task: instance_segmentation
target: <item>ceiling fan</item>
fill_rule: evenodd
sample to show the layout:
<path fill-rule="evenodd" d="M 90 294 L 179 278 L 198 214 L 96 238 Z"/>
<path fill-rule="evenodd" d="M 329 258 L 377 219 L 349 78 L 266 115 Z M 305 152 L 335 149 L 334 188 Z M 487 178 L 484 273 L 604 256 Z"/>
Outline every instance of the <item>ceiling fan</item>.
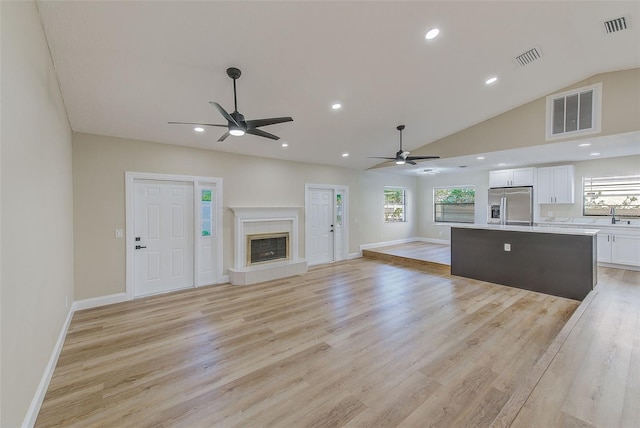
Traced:
<path fill-rule="evenodd" d="M 204 123 L 180 122 L 167 122 L 170 124 L 183 124 L 205 126 L 224 127 L 228 129 L 217 141 L 222 142 L 230 135 L 237 136 L 241 136 L 246 133 L 271 139 L 278 141 L 279 137 L 270 133 L 257 129 L 257 128 L 269 125 L 293 121 L 292 117 L 281 117 L 251 120 L 245 120 L 244 115 L 238 112 L 237 105 L 236 80 L 241 76 L 241 71 L 237 68 L 231 67 L 226 70 L 228 76 L 233 79 L 234 99 L 234 111 L 230 114 L 218 103 L 211 101 L 210 104 L 214 106 L 223 117 L 228 121 L 227 125 Z"/>
<path fill-rule="evenodd" d="M 405 128 L 405 125 L 400 125 L 396 128 L 400 133 L 400 150 L 396 153 L 395 157 L 369 157 L 372 158 L 391 160 L 395 161 L 396 164 L 401 165 L 407 163 L 412 165 L 416 165 L 416 160 L 438 159 L 440 156 L 409 156 L 410 152 L 406 151 L 403 151 L 402 144 L 402 132 Z"/>

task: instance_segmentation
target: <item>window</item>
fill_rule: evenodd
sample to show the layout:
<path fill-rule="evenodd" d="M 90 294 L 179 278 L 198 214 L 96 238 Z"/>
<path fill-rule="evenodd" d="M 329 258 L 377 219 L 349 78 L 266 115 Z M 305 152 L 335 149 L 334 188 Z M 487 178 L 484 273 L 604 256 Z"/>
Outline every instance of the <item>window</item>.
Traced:
<path fill-rule="evenodd" d="M 406 221 L 405 213 L 406 211 L 406 189 L 385 187 L 384 192 L 384 222 L 402 222 Z"/>
<path fill-rule="evenodd" d="M 600 132 L 600 112 L 601 100 L 600 96 L 601 88 L 601 84 L 596 84 L 547 97 L 547 127 L 546 134 L 547 140 L 558 138 L 588 134 Z"/>
<path fill-rule="evenodd" d="M 212 235 L 212 217 L 213 213 L 212 208 L 212 189 L 201 189 L 201 237 L 208 237 Z"/>
<path fill-rule="evenodd" d="M 615 215 L 623 217 L 640 217 L 640 175 L 631 175 L 629 176 L 620 176 L 583 178 L 583 215 L 588 216 L 607 216 L 612 215 L 611 208 L 615 208 Z"/>
<path fill-rule="evenodd" d="M 457 186 L 453 187 L 434 187 L 434 222 L 440 222 L 467 223 L 474 223 L 475 205 L 475 186 Z"/>

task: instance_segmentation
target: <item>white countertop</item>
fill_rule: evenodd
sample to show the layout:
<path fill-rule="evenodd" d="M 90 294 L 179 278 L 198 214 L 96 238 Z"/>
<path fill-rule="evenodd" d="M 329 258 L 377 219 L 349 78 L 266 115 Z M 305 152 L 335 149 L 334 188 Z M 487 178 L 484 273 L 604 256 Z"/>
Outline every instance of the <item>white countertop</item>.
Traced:
<path fill-rule="evenodd" d="M 554 220 L 550 221 L 546 220 L 537 221 L 535 225 L 541 226 L 562 227 L 597 228 L 601 228 L 627 230 L 636 230 L 640 231 L 640 225 L 637 224 L 637 220 L 631 220 L 632 224 L 627 224 L 626 221 L 613 224 L 608 221 L 584 221 L 579 219 L 577 220 L 571 220 L 561 221 Z"/>
<path fill-rule="evenodd" d="M 519 232 L 544 233 L 571 235 L 582 235 L 595 236 L 599 231 L 599 229 L 593 228 L 566 228 L 546 226 L 521 226 L 509 225 L 487 224 L 466 224 L 460 223 L 450 226 L 452 227 L 477 229 L 488 230 L 516 231 Z"/>

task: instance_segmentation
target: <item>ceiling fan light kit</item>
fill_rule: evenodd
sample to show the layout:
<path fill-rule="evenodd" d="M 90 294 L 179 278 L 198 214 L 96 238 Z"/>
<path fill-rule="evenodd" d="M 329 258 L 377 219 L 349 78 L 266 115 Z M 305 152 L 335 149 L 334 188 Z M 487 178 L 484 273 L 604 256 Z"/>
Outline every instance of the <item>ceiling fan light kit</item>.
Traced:
<path fill-rule="evenodd" d="M 382 159 L 394 161 L 398 165 L 410 164 L 411 165 L 416 165 L 415 161 L 419 160 L 438 159 L 440 156 L 409 156 L 410 152 L 403 150 L 402 145 L 402 132 L 405 128 L 405 125 L 400 125 L 395 128 L 400 132 L 400 149 L 396 153 L 395 157 L 369 157 L 371 158 Z"/>
<path fill-rule="evenodd" d="M 237 105 L 237 98 L 236 81 L 241 75 L 241 71 L 235 67 L 231 67 L 226 70 L 228 76 L 233 79 L 234 101 L 234 111 L 230 114 L 219 104 L 212 101 L 210 102 L 227 121 L 227 125 L 203 123 L 183 122 L 167 122 L 170 124 L 183 124 L 201 126 L 225 127 L 227 130 L 217 141 L 222 143 L 229 135 L 236 136 L 241 136 L 245 134 L 249 134 L 271 139 L 278 140 L 278 136 L 269 133 L 256 128 L 275 124 L 293 121 L 292 117 L 281 117 L 251 120 L 245 120 L 244 115 L 238 112 Z"/>

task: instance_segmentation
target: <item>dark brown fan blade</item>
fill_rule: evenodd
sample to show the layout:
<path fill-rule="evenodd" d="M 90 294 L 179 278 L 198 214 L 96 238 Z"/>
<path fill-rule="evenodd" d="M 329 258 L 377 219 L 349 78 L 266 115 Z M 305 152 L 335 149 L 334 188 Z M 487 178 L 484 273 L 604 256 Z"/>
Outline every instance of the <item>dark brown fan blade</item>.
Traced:
<path fill-rule="evenodd" d="M 292 117 L 278 117 L 276 118 L 270 118 L 264 119 L 250 120 L 246 121 L 247 127 L 248 130 L 264 126 L 281 123 L 293 121 Z"/>
<path fill-rule="evenodd" d="M 438 159 L 441 157 L 437 156 L 409 156 L 405 159 L 408 160 L 421 160 L 434 159 Z"/>
<path fill-rule="evenodd" d="M 416 162 L 413 161 L 409 159 L 405 159 L 405 163 L 411 164 L 412 165 L 416 165 Z"/>
<path fill-rule="evenodd" d="M 250 134 L 267 138 L 275 140 L 280 140 L 278 139 L 280 138 L 275 135 L 256 129 L 248 129 L 245 133 Z"/>
<path fill-rule="evenodd" d="M 206 126 L 225 127 L 225 128 L 229 126 L 228 125 L 214 124 L 199 123 L 183 122 L 168 122 L 168 124 L 184 124 L 193 125 Z"/>
<path fill-rule="evenodd" d="M 224 133 L 217 141 L 219 142 L 223 142 L 230 134 L 228 131 Z"/>
<path fill-rule="evenodd" d="M 371 158 L 381 159 L 392 160 L 396 160 L 396 158 L 392 157 L 368 157 Z"/>
<path fill-rule="evenodd" d="M 224 118 L 230 122 L 235 124 L 235 125 L 239 126 L 239 125 L 233 117 L 228 113 L 227 113 L 225 109 L 217 103 L 215 102 L 210 102 L 210 104 L 214 106 L 220 113 Z"/>

